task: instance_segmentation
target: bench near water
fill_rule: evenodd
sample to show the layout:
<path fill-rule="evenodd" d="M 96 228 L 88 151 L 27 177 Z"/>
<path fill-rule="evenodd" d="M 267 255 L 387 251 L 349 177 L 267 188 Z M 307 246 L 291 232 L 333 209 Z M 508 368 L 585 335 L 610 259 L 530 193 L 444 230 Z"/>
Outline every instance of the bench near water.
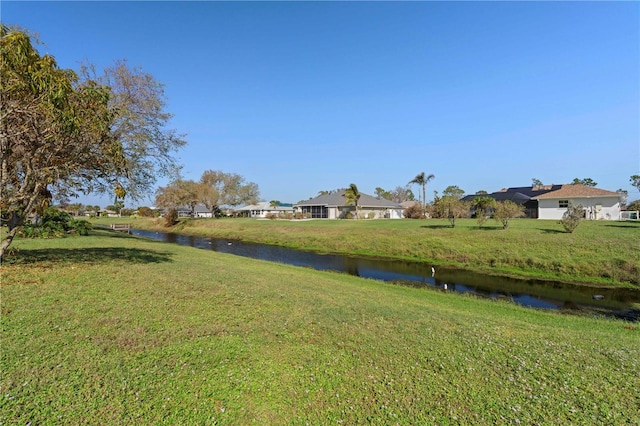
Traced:
<path fill-rule="evenodd" d="M 127 232 L 129 235 L 131 232 L 131 225 L 129 224 L 111 224 L 110 226 L 112 230 L 116 231 Z"/>

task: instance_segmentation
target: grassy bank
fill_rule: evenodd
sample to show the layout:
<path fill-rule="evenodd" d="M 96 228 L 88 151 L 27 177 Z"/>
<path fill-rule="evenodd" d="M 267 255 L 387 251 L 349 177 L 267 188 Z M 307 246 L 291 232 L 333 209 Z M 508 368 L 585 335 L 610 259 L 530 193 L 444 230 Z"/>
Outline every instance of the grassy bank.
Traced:
<path fill-rule="evenodd" d="M 2 265 L 2 401 L 0 413 L 5 424 L 306 424 L 505 424 L 509 423 L 578 424 L 637 424 L 640 420 L 640 331 L 638 325 L 619 321 L 567 316 L 430 290 L 396 286 L 345 275 L 286 266 L 98 231 L 93 236 L 48 240 L 22 240 L 14 243 L 19 252 Z"/>
<path fill-rule="evenodd" d="M 574 233 L 567 234 L 557 222 L 525 219 L 513 220 L 508 230 L 503 230 L 493 222 L 480 229 L 475 220 L 459 220 L 455 228 L 450 228 L 445 220 L 350 220 L 276 221 L 249 219 L 205 219 L 182 221 L 173 228 L 163 228 L 162 220 L 125 219 L 141 229 L 171 231 L 192 235 L 217 237 L 279 245 L 307 250 L 401 259 L 453 266 L 495 274 L 523 276 L 610 285 L 640 285 L 640 223 L 626 222 L 583 221 Z M 116 222 L 124 219 L 109 219 Z"/>

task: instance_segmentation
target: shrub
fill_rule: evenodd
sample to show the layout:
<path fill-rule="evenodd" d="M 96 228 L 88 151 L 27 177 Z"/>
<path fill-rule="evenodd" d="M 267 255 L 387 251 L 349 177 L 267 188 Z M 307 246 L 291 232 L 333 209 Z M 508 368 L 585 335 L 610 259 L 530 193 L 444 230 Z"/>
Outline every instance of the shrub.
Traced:
<path fill-rule="evenodd" d="M 72 216 L 68 213 L 57 209 L 57 208 L 50 207 L 43 212 L 42 216 L 36 218 L 34 223 L 24 225 L 20 231 L 20 235 L 29 238 L 43 238 L 58 237 L 63 235 L 71 229 L 70 224 L 72 220 Z"/>
<path fill-rule="evenodd" d="M 369 212 L 367 215 L 367 219 L 374 219 L 375 217 L 375 212 Z"/>
<path fill-rule="evenodd" d="M 144 206 L 138 208 L 138 215 L 144 217 L 156 217 L 156 213 L 151 208 Z"/>
<path fill-rule="evenodd" d="M 92 224 L 86 220 L 78 219 L 80 220 L 73 220 L 69 223 L 70 229 L 74 231 L 79 235 L 83 236 L 87 236 L 88 235 L 90 230 L 93 229 Z"/>
<path fill-rule="evenodd" d="M 563 215 L 563 217 L 560 221 L 566 232 L 571 233 L 575 230 L 584 216 L 584 209 L 582 205 L 578 204 L 577 206 L 569 205 L 568 209 Z"/>
<path fill-rule="evenodd" d="M 524 206 L 509 200 L 499 202 L 495 203 L 494 208 L 494 213 L 493 218 L 497 221 L 501 223 L 504 229 L 508 229 L 510 220 L 513 218 L 521 217 L 524 216 Z"/>
<path fill-rule="evenodd" d="M 403 214 L 405 218 L 415 219 L 419 219 L 423 217 L 423 208 L 417 203 L 411 206 L 407 207 L 404 211 Z"/>
<path fill-rule="evenodd" d="M 178 214 L 177 209 L 173 208 L 169 210 L 165 216 L 164 226 L 167 227 L 171 227 L 178 223 Z"/>

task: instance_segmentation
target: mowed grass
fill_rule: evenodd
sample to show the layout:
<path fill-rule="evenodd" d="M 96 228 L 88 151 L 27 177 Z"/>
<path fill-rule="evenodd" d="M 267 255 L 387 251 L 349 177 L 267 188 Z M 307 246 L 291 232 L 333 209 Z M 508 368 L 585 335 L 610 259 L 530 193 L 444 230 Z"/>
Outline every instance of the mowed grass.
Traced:
<path fill-rule="evenodd" d="M 3 424 L 365 424 L 639 424 L 640 418 L 640 332 L 638 324 L 614 320 L 568 316 L 431 290 L 397 286 L 346 275 L 270 263 L 95 230 L 92 236 L 47 240 L 20 240 L 15 243 L 16 252 L 2 266 L 2 340 L 0 412 Z"/>
<path fill-rule="evenodd" d="M 399 259 L 445 265 L 494 274 L 541 278 L 602 285 L 640 286 L 640 222 L 583 221 L 573 234 L 566 233 L 557 221 L 525 219 L 513 220 L 508 230 L 504 230 L 492 220 L 480 228 L 474 219 L 458 220 L 455 228 L 451 228 L 448 221 L 432 219 L 428 220 L 323 220 L 300 221 L 239 219 L 203 219 L 182 221 L 173 228 L 164 228 L 162 219 L 131 219 L 123 218 L 110 221 L 128 221 L 140 229 L 170 231 L 191 235 L 237 239 L 279 245 L 307 250 Z"/>

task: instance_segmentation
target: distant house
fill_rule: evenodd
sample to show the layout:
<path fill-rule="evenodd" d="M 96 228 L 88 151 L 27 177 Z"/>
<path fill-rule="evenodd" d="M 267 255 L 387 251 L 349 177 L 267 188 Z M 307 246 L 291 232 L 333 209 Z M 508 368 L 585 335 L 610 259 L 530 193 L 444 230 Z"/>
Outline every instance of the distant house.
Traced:
<path fill-rule="evenodd" d="M 563 185 L 548 185 L 528 187 L 519 187 L 509 188 L 489 194 L 478 194 L 465 196 L 462 201 L 472 201 L 478 197 L 489 197 L 499 201 L 510 200 L 524 207 L 525 217 L 545 219 L 561 219 L 570 204 L 575 205 L 581 204 L 585 210 L 585 218 L 592 220 L 618 220 L 620 216 L 620 197 L 618 193 L 578 184 L 567 184 Z"/>
<path fill-rule="evenodd" d="M 291 204 L 284 204 L 276 206 L 272 206 L 270 202 L 261 202 L 259 203 L 245 206 L 237 210 L 243 216 L 258 218 L 265 218 L 269 215 L 286 215 L 287 213 L 292 214 L 294 213 L 294 209 Z"/>
<path fill-rule="evenodd" d="M 211 210 L 210 210 L 202 204 L 197 204 L 194 209 L 193 216 L 196 218 L 212 218 L 213 214 Z"/>
<path fill-rule="evenodd" d="M 518 187 L 506 188 L 490 194 L 481 194 L 467 195 L 461 200 L 471 202 L 476 198 L 481 197 L 487 197 L 492 198 L 497 201 L 511 201 L 524 207 L 524 211 L 525 217 L 532 218 L 539 218 L 538 206 L 538 202 L 533 198 L 537 196 L 560 189 L 563 185 L 546 185 L 542 186 Z"/>
<path fill-rule="evenodd" d="M 561 188 L 533 197 L 538 203 L 539 219 L 561 219 L 569 205 L 583 205 L 586 220 L 619 220 L 621 215 L 620 200 L 620 195 L 619 193 L 588 186 L 574 184 L 562 185 Z"/>
<path fill-rule="evenodd" d="M 352 203 L 348 203 L 342 191 L 332 193 L 321 195 L 315 198 L 295 204 L 293 207 L 296 213 L 301 213 L 305 216 L 313 218 L 334 219 L 340 219 L 345 218 L 350 214 L 355 215 L 355 205 Z M 399 219 L 403 217 L 403 207 L 399 204 L 383 199 L 378 199 L 372 196 L 362 193 L 358 203 L 360 217 L 365 218 L 384 218 Z"/>

